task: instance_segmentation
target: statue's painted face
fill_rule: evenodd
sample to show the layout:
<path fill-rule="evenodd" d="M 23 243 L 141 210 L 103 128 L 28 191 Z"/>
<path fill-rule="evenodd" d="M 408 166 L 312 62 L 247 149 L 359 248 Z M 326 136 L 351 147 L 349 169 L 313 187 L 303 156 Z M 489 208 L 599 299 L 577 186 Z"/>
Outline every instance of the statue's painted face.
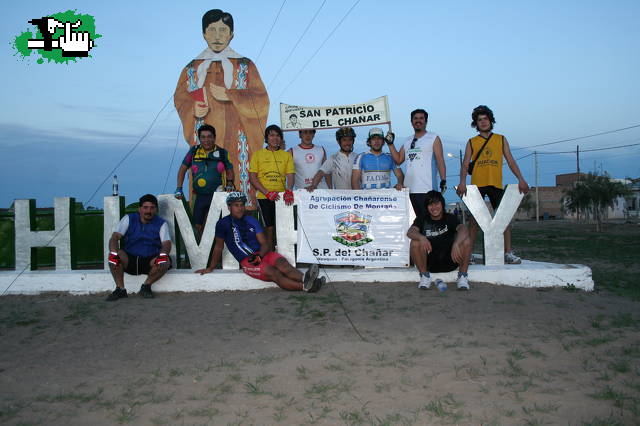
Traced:
<path fill-rule="evenodd" d="M 220 52 L 226 48 L 233 37 L 233 33 L 227 25 L 220 20 L 208 25 L 203 35 L 204 39 L 206 40 L 209 47 L 216 53 Z"/>

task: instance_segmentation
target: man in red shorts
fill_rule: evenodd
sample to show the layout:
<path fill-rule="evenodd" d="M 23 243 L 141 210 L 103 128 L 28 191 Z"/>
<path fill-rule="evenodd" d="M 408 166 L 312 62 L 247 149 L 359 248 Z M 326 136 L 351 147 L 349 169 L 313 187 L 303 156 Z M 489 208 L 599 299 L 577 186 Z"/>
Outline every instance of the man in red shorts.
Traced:
<path fill-rule="evenodd" d="M 232 192 L 227 197 L 227 204 L 231 214 L 219 220 L 216 225 L 215 238 L 215 243 L 210 263 L 208 268 L 197 270 L 196 273 L 204 274 L 211 273 L 221 260 L 225 242 L 229 250 L 238 261 L 246 274 L 259 280 L 275 282 L 282 289 L 293 291 L 317 292 L 325 282 L 325 277 L 318 278 L 318 264 L 312 264 L 304 275 L 279 254 L 269 250 L 266 237 L 260 223 L 253 216 L 245 215 L 246 196 L 239 192 Z"/>

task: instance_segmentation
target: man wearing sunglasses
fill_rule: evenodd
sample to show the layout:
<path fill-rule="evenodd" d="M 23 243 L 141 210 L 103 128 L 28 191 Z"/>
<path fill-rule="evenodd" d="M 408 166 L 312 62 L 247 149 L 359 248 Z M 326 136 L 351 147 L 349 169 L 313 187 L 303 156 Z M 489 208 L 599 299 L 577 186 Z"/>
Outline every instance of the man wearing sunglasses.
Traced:
<path fill-rule="evenodd" d="M 405 185 L 410 191 L 410 199 L 415 213 L 418 217 L 426 215 L 426 194 L 430 191 L 435 189 L 436 175 L 436 167 L 441 179 L 439 184 L 440 192 L 446 191 L 446 168 L 443 153 L 442 142 L 437 134 L 426 131 L 428 119 L 428 113 L 423 109 L 417 109 L 411 112 L 411 123 L 414 130 L 414 137 L 408 138 L 398 151 L 394 145 L 395 134 L 389 132 L 385 139 L 389 147 L 390 152 L 396 164 L 401 165 L 407 158 Z"/>

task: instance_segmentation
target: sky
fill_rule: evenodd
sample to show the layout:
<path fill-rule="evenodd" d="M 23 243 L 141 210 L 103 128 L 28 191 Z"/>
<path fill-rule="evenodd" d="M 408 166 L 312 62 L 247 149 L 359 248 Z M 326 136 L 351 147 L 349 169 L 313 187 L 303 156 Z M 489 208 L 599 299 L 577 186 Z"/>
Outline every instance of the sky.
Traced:
<path fill-rule="evenodd" d="M 417 107 L 429 111 L 428 129 L 440 135 L 446 153 L 449 188 L 458 182 L 459 159 L 455 157 L 474 133 L 469 123 L 472 108 L 483 103 L 493 109 L 497 121 L 494 131 L 507 136 L 527 183 L 536 185 L 533 149 L 539 150 L 537 180 L 539 186 L 554 186 L 556 174 L 576 171 L 576 144 L 581 151 L 640 143 L 640 24 L 640 1 L 622 1 L 457 2 L 348 0 L 176 2 L 152 1 L 48 1 L 11 2 L 3 8 L 4 41 L 1 46 L 0 155 L 0 208 L 9 207 L 15 198 L 35 198 L 39 206 L 51 206 L 55 196 L 71 196 L 86 204 L 102 207 L 102 197 L 111 194 L 111 171 L 116 168 L 121 193 L 131 203 L 144 193 L 173 193 L 178 166 L 187 149 L 172 98 L 181 69 L 206 47 L 201 30 L 201 17 L 208 9 L 219 8 L 234 16 L 235 32 L 230 47 L 255 61 L 270 97 L 269 123 L 280 124 L 278 103 L 312 106 L 355 104 L 387 94 L 394 132 L 400 140 L 413 134 L 408 114 Z M 35 58 L 16 55 L 13 39 L 24 31 L 36 29 L 26 21 L 71 9 L 94 16 L 99 38 L 89 57 L 70 64 L 37 63 Z M 640 177 L 640 145 L 580 153 L 580 171 L 606 172 L 615 178 Z M 330 153 L 337 151 L 334 130 L 319 131 L 315 140 Z M 598 136 L 533 148 L 526 147 L 631 127 L 635 127 Z M 364 151 L 367 127 L 358 127 L 355 151 Z M 297 143 L 297 133 L 285 133 L 288 147 Z M 511 172 L 505 172 L 504 183 L 516 182 Z M 455 201 L 456 195 L 449 189 L 446 200 Z"/>

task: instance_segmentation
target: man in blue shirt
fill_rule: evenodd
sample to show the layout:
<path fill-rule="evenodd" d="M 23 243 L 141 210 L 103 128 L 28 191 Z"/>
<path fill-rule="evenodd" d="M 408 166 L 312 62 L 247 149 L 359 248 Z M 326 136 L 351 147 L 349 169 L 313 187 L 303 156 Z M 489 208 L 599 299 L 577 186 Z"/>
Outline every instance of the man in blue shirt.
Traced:
<path fill-rule="evenodd" d="M 224 244 L 240 264 L 244 272 L 251 277 L 265 281 L 275 282 L 280 288 L 293 291 L 317 292 L 325 282 L 325 277 L 318 278 L 318 264 L 312 264 L 304 275 L 294 267 L 282 256 L 270 250 L 263 229 L 257 219 L 249 215 L 245 215 L 245 204 L 247 200 L 245 194 L 238 192 L 231 192 L 227 197 L 227 204 L 229 208 L 230 214 L 219 220 L 216 225 L 215 236 L 215 242 L 209 268 L 197 270 L 196 273 L 205 274 L 213 272 L 215 268 L 221 261 Z"/>
<path fill-rule="evenodd" d="M 384 135 L 382 129 L 378 128 L 374 128 L 369 131 L 369 136 L 367 140 L 367 144 L 370 148 L 369 152 L 359 154 L 354 161 L 351 180 L 352 189 L 378 189 L 391 188 L 391 171 L 395 174 L 397 181 L 395 188 L 400 191 L 403 187 L 404 175 L 401 169 L 396 166 L 394 161 L 389 153 L 382 153 L 382 148 L 384 144 Z"/>
<path fill-rule="evenodd" d="M 148 274 L 147 278 L 141 287 L 139 294 L 146 298 L 154 298 L 150 286 L 160 279 L 170 267 L 171 263 L 168 254 L 171 250 L 171 241 L 168 226 L 165 220 L 156 215 L 158 208 L 158 202 L 156 197 L 150 194 L 146 194 L 140 198 L 138 211 L 124 216 L 113 233 L 109 241 L 109 247 L 110 253 L 108 258 L 110 270 L 116 284 L 116 289 L 108 296 L 107 301 L 113 301 L 127 297 L 127 292 L 124 286 L 124 272 L 133 275 Z M 119 242 L 124 237 L 123 247 L 119 249 Z"/>

